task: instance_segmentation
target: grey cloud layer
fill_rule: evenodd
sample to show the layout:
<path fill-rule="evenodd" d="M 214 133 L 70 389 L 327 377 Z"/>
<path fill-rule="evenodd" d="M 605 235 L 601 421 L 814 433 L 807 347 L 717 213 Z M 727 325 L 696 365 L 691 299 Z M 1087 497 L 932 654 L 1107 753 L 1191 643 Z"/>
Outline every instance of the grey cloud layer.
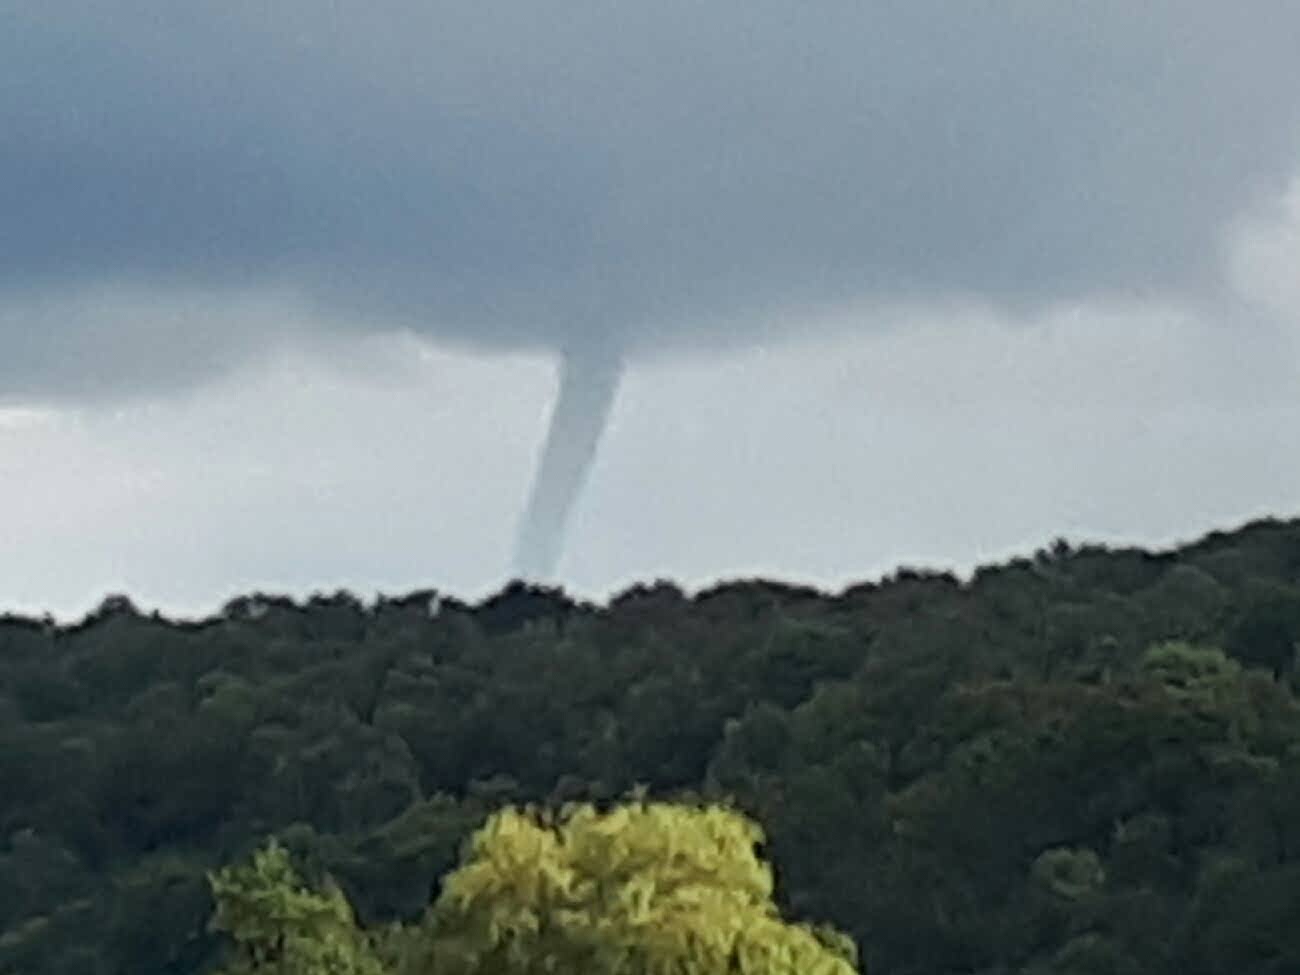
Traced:
<path fill-rule="evenodd" d="M 0 12 L 0 299 L 18 303 L 104 283 L 141 289 L 296 289 L 341 319 L 415 326 L 461 342 L 555 348 L 598 340 L 627 349 L 747 339 L 740 321 L 769 307 L 850 297 L 978 296 L 1015 305 L 1108 293 L 1179 294 L 1213 289 L 1223 222 L 1282 187 L 1300 157 L 1300 7 L 1289 0 L 1260 0 L 1246 8 L 1211 0 L 955 3 L 826 0 L 814 5 L 745 0 L 532 4 L 521 0 L 320 2 L 11 0 Z M 10 363 L 68 383 L 74 371 L 41 364 L 75 359 L 84 327 L 1 315 Z M 230 346 L 257 340 L 232 326 Z"/>

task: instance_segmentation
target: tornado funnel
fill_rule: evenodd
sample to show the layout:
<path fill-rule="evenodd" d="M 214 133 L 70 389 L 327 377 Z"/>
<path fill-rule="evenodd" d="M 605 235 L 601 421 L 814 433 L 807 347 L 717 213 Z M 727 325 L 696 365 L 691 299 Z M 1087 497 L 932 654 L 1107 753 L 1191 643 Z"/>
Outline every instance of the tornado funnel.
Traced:
<path fill-rule="evenodd" d="M 570 515 L 588 477 L 615 398 L 622 369 L 621 357 L 607 350 L 580 349 L 565 351 L 560 362 L 559 389 L 530 497 L 519 528 L 514 559 L 515 577 L 532 581 L 552 581 L 562 554 Z"/>

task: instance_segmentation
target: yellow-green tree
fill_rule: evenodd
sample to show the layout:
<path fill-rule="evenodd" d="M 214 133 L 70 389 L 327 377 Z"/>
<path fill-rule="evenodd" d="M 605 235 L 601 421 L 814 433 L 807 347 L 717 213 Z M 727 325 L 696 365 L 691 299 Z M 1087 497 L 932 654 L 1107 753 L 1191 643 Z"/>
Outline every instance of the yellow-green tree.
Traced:
<path fill-rule="evenodd" d="M 321 973 L 425 975 L 853 975 L 857 956 L 851 940 L 830 929 L 783 921 L 774 903 L 772 871 L 755 852 L 763 837 L 757 824 L 724 807 L 635 802 L 603 813 L 589 806 L 574 806 L 557 813 L 510 809 L 495 815 L 470 839 L 462 865 L 445 879 L 440 895 L 420 925 L 385 933 L 376 943 L 357 930 L 343 896 L 333 889 L 322 895 L 303 890 L 278 847 L 261 853 L 251 866 L 215 877 L 219 925 L 236 937 L 242 961 L 229 972 Z"/>
<path fill-rule="evenodd" d="M 294 869 L 286 850 L 274 842 L 254 854 L 250 863 L 224 869 L 209 878 L 217 905 L 212 927 L 227 933 L 234 942 L 233 959 L 220 975 L 385 975 L 368 937 L 357 927 L 351 908 L 341 890 L 329 883 L 322 892 L 308 888 Z"/>
<path fill-rule="evenodd" d="M 509 810 L 495 816 L 472 840 L 464 864 L 448 878 L 427 922 L 432 935 L 426 970 L 443 975 L 525 975 L 571 971 L 599 975 L 852 975 L 855 955 L 851 941 L 833 932 L 784 922 L 773 903 L 773 872 L 755 853 L 762 833 L 754 823 L 726 808 L 636 802 L 603 814 L 588 806 L 572 807 L 558 816 Z"/>

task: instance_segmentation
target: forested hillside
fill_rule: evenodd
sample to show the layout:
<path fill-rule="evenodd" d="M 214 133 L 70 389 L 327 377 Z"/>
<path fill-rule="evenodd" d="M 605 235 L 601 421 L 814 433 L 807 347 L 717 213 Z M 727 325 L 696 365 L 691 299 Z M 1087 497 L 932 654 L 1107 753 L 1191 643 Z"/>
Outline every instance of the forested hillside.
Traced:
<path fill-rule="evenodd" d="M 600 607 L 517 585 L 473 607 L 426 591 L 368 606 L 346 593 L 295 602 L 261 595 L 235 600 L 213 619 L 184 624 L 141 613 L 119 596 L 76 625 L 0 617 L 0 973 L 7 975 L 192 975 L 218 962 L 207 871 L 242 860 L 273 834 L 304 863 L 337 879 L 365 923 L 417 917 L 484 818 L 509 803 L 613 802 L 641 785 L 652 798 L 731 798 L 766 830 L 783 913 L 830 923 L 854 936 L 869 975 L 1290 974 L 1300 971 L 1300 715 L 1295 668 L 1300 632 L 1300 522 L 1263 521 L 1166 553 L 1058 545 L 962 580 L 913 570 L 833 595 L 771 582 L 735 582 L 689 597 L 668 583 L 632 589 Z"/>

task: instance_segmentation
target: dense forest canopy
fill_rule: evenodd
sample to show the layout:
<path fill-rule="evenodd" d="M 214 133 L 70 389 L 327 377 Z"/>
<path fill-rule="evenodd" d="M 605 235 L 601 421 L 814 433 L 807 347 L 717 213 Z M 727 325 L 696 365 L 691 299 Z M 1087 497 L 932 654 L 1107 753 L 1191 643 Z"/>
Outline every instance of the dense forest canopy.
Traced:
<path fill-rule="evenodd" d="M 853 936 L 864 971 L 877 975 L 1090 975 L 1094 973 L 1293 973 L 1300 970 L 1300 708 L 1295 667 L 1300 636 L 1300 521 L 1265 520 L 1167 552 L 1059 544 L 962 579 L 911 569 L 834 594 L 768 581 L 733 582 L 691 596 L 667 582 L 633 588 L 600 606 L 518 583 L 474 606 L 428 591 L 366 604 L 345 592 L 298 601 L 259 594 L 235 600 L 210 619 L 174 623 L 116 596 L 74 626 L 16 616 L 0 617 L 0 973 L 7 975 L 192 975 L 221 965 L 226 943 L 214 929 L 209 872 L 245 860 L 272 836 L 307 874 L 335 880 L 365 926 L 421 918 L 474 832 L 503 806 L 587 802 L 606 809 L 639 789 L 656 800 L 731 801 L 764 828 L 782 916 L 831 924 Z"/>

